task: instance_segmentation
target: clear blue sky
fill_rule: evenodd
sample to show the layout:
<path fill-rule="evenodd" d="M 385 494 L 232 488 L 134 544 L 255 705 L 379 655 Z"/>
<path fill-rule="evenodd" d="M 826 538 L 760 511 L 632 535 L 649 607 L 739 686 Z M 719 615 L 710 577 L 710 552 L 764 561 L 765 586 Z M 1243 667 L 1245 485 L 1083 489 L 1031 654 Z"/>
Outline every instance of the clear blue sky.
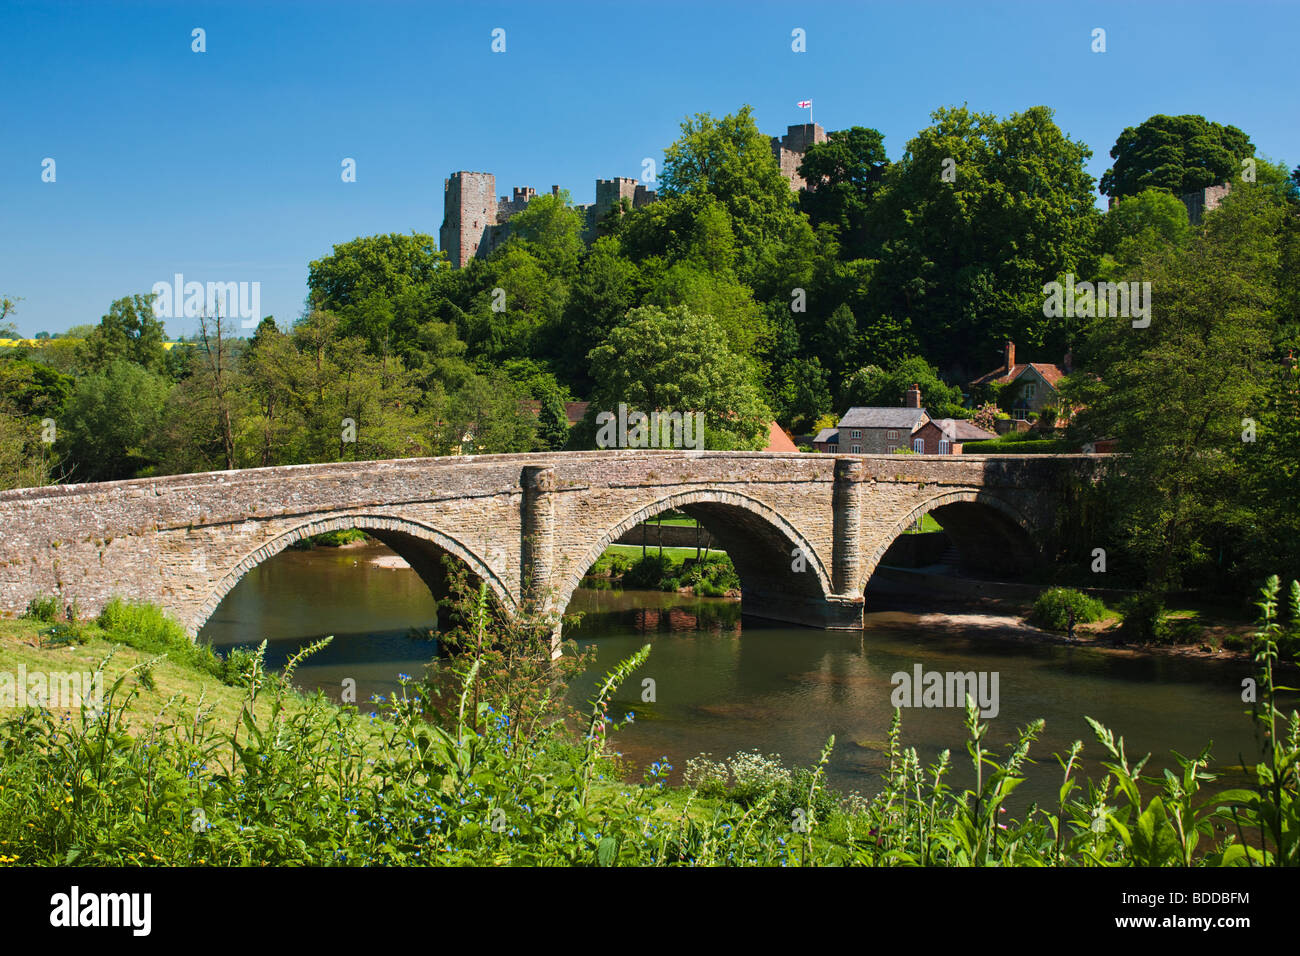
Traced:
<path fill-rule="evenodd" d="M 1245 129 L 1263 156 L 1300 163 L 1296 65 L 1300 50 L 1300 5 L 1277 2 L 972 3 L 722 2 L 515 3 L 283 2 L 0 2 L 0 294 L 22 298 L 16 320 L 23 335 L 97 321 L 112 301 L 182 272 L 189 281 L 260 281 L 263 313 L 291 322 L 301 312 L 308 263 L 355 236 L 414 230 L 438 235 L 444 177 L 458 168 L 495 172 L 499 194 L 515 185 L 564 186 L 578 203 L 593 201 L 595 178 L 639 175 L 643 157 L 660 159 L 684 117 L 700 110 L 720 115 L 750 103 L 764 132 L 777 133 L 806 117 L 795 102 L 812 97 L 815 120 L 830 129 L 862 124 L 882 130 L 892 159 L 939 105 L 962 104 L 1003 115 L 1042 103 L 1055 109 L 1058 125 L 1095 152 L 1088 169 L 1099 179 L 1119 131 L 1156 113 L 1196 113 Z M 1093 27 L 1107 30 L 1107 53 L 1090 51 Z M 206 29 L 207 53 L 191 53 L 192 28 Z M 791 30 L 807 30 L 807 53 L 791 52 Z M 506 29 L 506 53 L 491 53 L 491 30 Z M 357 183 L 340 181 L 345 156 L 357 161 Z M 56 159 L 57 182 L 41 182 L 43 158 Z M 192 332 L 194 322 L 169 321 L 171 334 Z"/>

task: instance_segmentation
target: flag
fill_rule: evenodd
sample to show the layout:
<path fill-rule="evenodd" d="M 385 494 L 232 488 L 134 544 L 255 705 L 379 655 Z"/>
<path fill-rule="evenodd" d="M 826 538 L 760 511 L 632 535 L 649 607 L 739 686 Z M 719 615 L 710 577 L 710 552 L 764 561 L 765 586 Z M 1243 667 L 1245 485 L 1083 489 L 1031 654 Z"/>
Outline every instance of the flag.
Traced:
<path fill-rule="evenodd" d="M 800 108 L 811 108 L 812 104 L 812 100 L 804 100 L 798 102 L 797 106 Z"/>

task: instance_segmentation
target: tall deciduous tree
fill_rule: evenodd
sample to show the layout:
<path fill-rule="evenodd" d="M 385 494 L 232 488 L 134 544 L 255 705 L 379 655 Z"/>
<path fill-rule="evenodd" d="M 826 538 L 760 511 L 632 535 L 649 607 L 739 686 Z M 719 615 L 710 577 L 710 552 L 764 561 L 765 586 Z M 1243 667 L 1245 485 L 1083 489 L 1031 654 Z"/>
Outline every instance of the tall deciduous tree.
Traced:
<path fill-rule="evenodd" d="M 1128 127 L 1120 135 L 1110 152 L 1114 165 L 1101 177 L 1101 192 L 1113 197 L 1134 196 L 1150 187 L 1165 190 L 1177 196 L 1231 180 L 1241 172 L 1241 160 L 1254 155 L 1254 146 L 1242 130 L 1206 120 L 1204 116 L 1189 114 L 1174 116 L 1157 114 L 1135 127 Z"/>
<path fill-rule="evenodd" d="M 770 139 L 759 131 L 753 119 L 752 108 L 747 106 L 718 120 L 705 112 L 683 122 L 681 136 L 665 150 L 665 161 L 661 179 L 662 197 L 707 196 L 721 204 L 728 214 L 739 254 L 738 273 L 745 280 L 765 245 L 780 240 L 796 220 L 793 195 L 772 154 Z"/>
<path fill-rule="evenodd" d="M 705 417 L 705 443 L 708 448 L 762 448 L 766 443 L 771 412 L 762 399 L 757 383 L 759 371 L 751 359 L 730 350 L 718 322 L 707 316 L 699 316 L 680 306 L 664 309 L 645 305 L 630 312 L 624 322 L 612 330 L 604 344 L 592 350 L 590 357 L 597 383 L 586 424 L 589 428 L 598 411 L 615 411 L 620 402 L 642 412 L 703 412 Z"/>
<path fill-rule="evenodd" d="M 904 157 L 890 168 L 873 214 L 883 239 L 873 280 L 872 313 L 909 321 L 926 356 L 946 370 L 974 373 L 969 356 L 988 354 L 1009 338 L 1033 347 L 1062 351 L 1073 330 L 1069 323 L 1043 316 L 1043 285 L 1067 273 L 1091 274 L 1095 267 L 1095 232 L 1099 215 L 1094 208 L 1093 181 L 1083 167 L 1092 151 L 1061 132 L 1047 107 L 1035 107 L 1002 120 L 961 107 L 936 110 L 933 124 L 911 139 Z"/>
<path fill-rule="evenodd" d="M 889 166 L 882 135 L 876 130 L 860 126 L 829 133 L 827 142 L 810 145 L 800 164 L 799 174 L 809 186 L 799 193 L 800 208 L 807 213 L 813 225 L 831 224 L 839 234 L 845 259 L 866 256 L 869 207 Z"/>
<path fill-rule="evenodd" d="M 1276 195 L 1261 187 L 1235 189 L 1182 251 L 1168 244 L 1153 249 L 1131 273 L 1129 278 L 1152 283 L 1150 326 L 1134 328 L 1131 316 L 1109 316 L 1094 320 L 1080 354 L 1085 374 L 1072 375 L 1063 389 L 1067 402 L 1084 408 L 1076 420 L 1083 438 L 1113 437 L 1126 456 L 1113 479 L 1112 498 L 1121 515 L 1118 531 L 1142 561 L 1150 584 L 1157 589 L 1176 585 L 1186 571 L 1207 557 L 1206 546 L 1219 529 L 1241 519 L 1243 478 L 1239 451 L 1249 423 L 1262 415 L 1274 366 L 1269 342 L 1276 325 L 1275 308 L 1278 263 L 1278 232 L 1285 210 Z"/>

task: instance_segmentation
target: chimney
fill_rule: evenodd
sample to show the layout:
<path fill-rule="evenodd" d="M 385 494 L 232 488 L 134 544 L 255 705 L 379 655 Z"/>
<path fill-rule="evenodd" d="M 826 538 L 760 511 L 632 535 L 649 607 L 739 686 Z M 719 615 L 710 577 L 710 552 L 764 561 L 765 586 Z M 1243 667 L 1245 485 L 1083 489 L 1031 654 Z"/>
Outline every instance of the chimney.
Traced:
<path fill-rule="evenodd" d="M 1005 368 L 1009 371 L 1015 367 L 1015 344 L 1011 341 L 1007 341 L 1004 350 L 1004 360 Z"/>
<path fill-rule="evenodd" d="M 559 191 L 560 189 L 559 185 L 552 185 L 551 191 L 553 196 L 558 196 Z"/>
<path fill-rule="evenodd" d="M 1072 373 L 1072 349 L 1068 349 L 1063 358 L 1062 367 L 1066 374 Z"/>
<path fill-rule="evenodd" d="M 919 385 L 914 383 L 911 388 L 906 391 L 905 400 L 905 407 L 918 409 L 921 408 L 921 394 L 919 389 Z"/>

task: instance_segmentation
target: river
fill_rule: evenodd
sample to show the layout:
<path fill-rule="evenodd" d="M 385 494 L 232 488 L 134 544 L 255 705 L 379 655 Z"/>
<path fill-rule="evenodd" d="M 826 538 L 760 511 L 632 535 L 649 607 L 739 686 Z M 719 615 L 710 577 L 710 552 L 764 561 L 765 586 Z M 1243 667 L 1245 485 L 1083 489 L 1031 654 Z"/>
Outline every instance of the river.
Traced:
<path fill-rule="evenodd" d="M 837 742 L 826 773 L 831 786 L 869 796 L 879 790 L 891 713 L 892 675 L 921 666 L 924 671 L 998 673 L 999 711 L 990 721 L 989 744 L 1001 748 L 1029 721 L 1040 716 L 1047 724 L 1030 753 L 1038 758 L 1015 802 L 1054 803 L 1061 770 L 1052 756 L 1082 738 L 1092 762 L 1101 754 L 1083 715 L 1090 715 L 1124 736 L 1129 755 L 1155 752 L 1154 766 L 1170 766 L 1169 750 L 1193 754 L 1213 740 L 1212 770 L 1253 762 L 1256 745 L 1239 689 L 1252 670 L 1246 662 L 1120 655 L 1098 649 L 1008 641 L 973 622 L 897 609 L 871 610 L 861 631 L 837 633 L 740 619 L 738 602 L 653 592 L 579 589 L 570 608 L 585 615 L 569 636 L 597 651 L 597 664 L 570 687 L 575 704 L 589 697 L 602 673 L 647 642 L 653 647 L 648 661 L 617 694 L 610 714 L 635 713 L 634 722 L 614 737 L 615 747 L 639 767 L 667 756 L 678 780 L 688 758 L 704 752 L 718 759 L 746 749 L 781 755 L 786 765 L 812 765 L 831 734 Z M 300 667 L 296 682 L 338 698 L 345 677 L 356 680 L 358 702 L 396 689 L 399 674 L 422 675 L 437 646 L 411 632 L 434 621 L 434 600 L 413 571 L 375 563 L 392 555 L 384 546 L 368 543 L 360 547 L 284 552 L 251 571 L 227 596 L 199 636 L 219 650 L 268 640 L 268 663 L 279 665 L 306 640 L 333 634 L 333 644 Z M 916 747 L 927 762 L 948 747 L 961 768 L 958 784 L 970 781 L 961 708 L 912 708 L 903 709 L 903 742 Z M 654 702 L 642 701 L 644 678 L 653 679 Z M 1232 773 L 1220 783 L 1241 782 Z"/>

